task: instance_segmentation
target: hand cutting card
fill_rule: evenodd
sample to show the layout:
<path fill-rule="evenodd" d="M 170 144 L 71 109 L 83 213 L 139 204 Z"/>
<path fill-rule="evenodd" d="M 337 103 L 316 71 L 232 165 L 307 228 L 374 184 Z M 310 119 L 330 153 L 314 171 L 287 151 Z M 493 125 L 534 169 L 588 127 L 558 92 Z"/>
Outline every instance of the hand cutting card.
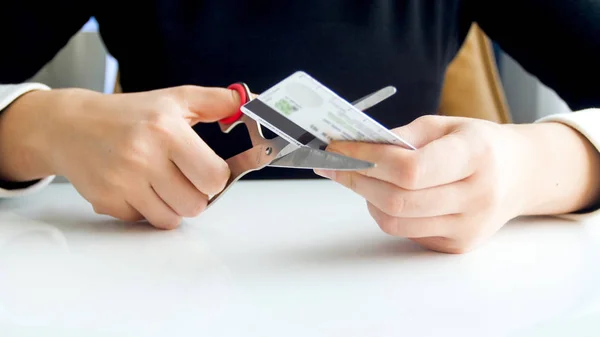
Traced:
<path fill-rule="evenodd" d="M 242 111 L 278 135 L 293 143 L 314 147 L 316 143 L 320 148 L 334 140 L 342 140 L 392 144 L 400 145 L 411 149 L 415 148 L 404 140 L 361 111 L 382 101 L 395 93 L 395 88 L 387 87 L 360 100 L 353 105 L 340 97 L 306 73 L 299 71 L 286 78 L 243 106 Z"/>
<path fill-rule="evenodd" d="M 237 181 L 249 172 L 259 170 L 267 166 L 300 169 L 316 169 L 353 171 L 371 168 L 374 164 L 323 150 L 333 140 L 347 140 L 400 145 L 412 149 L 411 145 L 362 112 L 384 100 L 395 93 L 395 88 L 387 87 L 362 98 L 353 104 L 347 102 L 304 72 L 296 72 L 253 100 L 251 91 L 245 83 L 233 83 L 229 88 L 237 91 L 241 100 L 241 107 L 238 113 L 219 122 L 222 132 L 227 133 L 239 124 L 246 125 L 253 147 L 226 160 L 232 173 L 223 191 L 210 199 L 208 205 L 212 205 Z M 267 140 L 262 133 L 261 125 L 271 130 L 277 137 Z"/>

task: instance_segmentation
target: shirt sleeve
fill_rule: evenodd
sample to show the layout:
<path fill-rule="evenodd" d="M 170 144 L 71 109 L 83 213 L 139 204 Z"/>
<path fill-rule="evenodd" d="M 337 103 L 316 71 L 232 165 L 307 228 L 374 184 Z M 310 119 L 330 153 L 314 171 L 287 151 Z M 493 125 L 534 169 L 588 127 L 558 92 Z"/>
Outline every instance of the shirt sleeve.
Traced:
<path fill-rule="evenodd" d="M 573 112 L 550 115 L 537 120 L 536 123 L 553 122 L 562 123 L 572 128 L 581 134 L 600 152 L 600 109 L 591 108 Z M 600 215 L 600 199 L 596 207 L 580 212 L 559 215 L 559 217 L 577 220 L 592 216 L 596 216 Z"/>
<path fill-rule="evenodd" d="M 39 83 L 26 83 L 49 62 L 53 59 L 56 55 L 83 26 L 90 19 L 94 2 L 84 1 L 54 0 L 56 1 L 39 1 L 34 3 L 27 1 L 4 1 L 0 6 L 0 113 L 9 105 L 22 95 L 33 90 L 49 90 L 46 85 Z M 19 196 L 35 192 L 43 188 L 53 180 L 54 175 L 40 180 L 23 182 L 0 181 L 0 198 Z"/>
<path fill-rule="evenodd" d="M 51 181 L 56 177 L 50 176 L 39 180 L 24 182 L 13 182 L 0 180 L 0 198 L 19 196 L 36 192 L 51 183 Z M 23 84 L 4 85 L 0 85 L 0 113 L 18 98 L 26 93 L 36 90 L 49 90 L 49 87 L 40 83 L 21 83 Z"/>
<path fill-rule="evenodd" d="M 600 1 L 594 0 L 463 0 L 464 29 L 475 21 L 486 34 L 527 71 L 556 92 L 574 111 L 600 107 Z"/>
<path fill-rule="evenodd" d="M 574 112 L 552 115 L 539 119 L 535 123 L 558 122 L 569 126 L 584 135 L 600 152 L 600 37 L 600 1 L 594 0 L 463 0 L 464 31 L 475 21 L 487 35 L 528 72 L 557 93 Z M 592 208 L 580 212 L 562 215 L 559 217 L 578 219 L 600 214 L 600 209 Z"/>

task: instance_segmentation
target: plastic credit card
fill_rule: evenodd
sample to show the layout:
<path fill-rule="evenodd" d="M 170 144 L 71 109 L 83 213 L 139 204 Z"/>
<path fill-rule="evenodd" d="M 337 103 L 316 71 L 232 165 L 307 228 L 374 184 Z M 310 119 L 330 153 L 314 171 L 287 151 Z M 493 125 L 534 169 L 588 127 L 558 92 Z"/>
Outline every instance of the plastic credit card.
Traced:
<path fill-rule="evenodd" d="M 242 112 L 253 118 L 279 136 L 298 146 L 318 144 L 318 147 L 323 147 L 335 140 L 358 141 L 376 143 L 401 145 L 407 148 L 415 149 L 410 144 L 361 111 L 306 73 L 302 71 L 298 71 L 286 78 L 243 106 Z"/>

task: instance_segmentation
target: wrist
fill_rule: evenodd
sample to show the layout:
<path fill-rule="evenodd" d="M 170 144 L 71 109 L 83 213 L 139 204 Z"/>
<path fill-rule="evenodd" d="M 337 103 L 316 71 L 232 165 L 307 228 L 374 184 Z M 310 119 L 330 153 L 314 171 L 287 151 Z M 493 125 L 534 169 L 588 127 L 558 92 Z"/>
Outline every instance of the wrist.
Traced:
<path fill-rule="evenodd" d="M 0 165 L 0 178 L 5 181 L 16 182 L 34 181 L 57 174 L 52 166 L 52 153 L 56 149 L 54 124 L 59 117 L 57 115 L 74 108 L 77 103 L 77 99 L 87 91 L 78 89 L 62 89 L 58 90 L 38 90 L 29 92 L 22 95 L 0 113 L 0 157 L 2 161 Z"/>
<path fill-rule="evenodd" d="M 547 215 L 571 213 L 585 209 L 594 205 L 600 199 L 600 157 L 595 147 L 582 135 L 574 129 L 561 123 L 540 123 L 534 124 L 512 125 L 508 126 L 518 133 L 522 142 L 519 149 L 523 163 L 520 170 L 523 174 L 520 180 L 520 191 L 523 195 L 524 202 L 521 209 L 521 215 Z"/>
<path fill-rule="evenodd" d="M 11 103 L 8 107 L 1 112 L 0 119 L 0 158 L 2 158 L 2 162 L 0 166 L 0 176 L 4 181 L 17 182 L 30 181 L 43 178 L 52 174 L 44 164 L 41 156 L 45 150 L 45 144 L 41 140 L 40 130 L 37 129 L 36 115 L 39 111 L 39 96 L 43 96 L 50 91 L 42 90 L 36 90 L 24 94 Z"/>

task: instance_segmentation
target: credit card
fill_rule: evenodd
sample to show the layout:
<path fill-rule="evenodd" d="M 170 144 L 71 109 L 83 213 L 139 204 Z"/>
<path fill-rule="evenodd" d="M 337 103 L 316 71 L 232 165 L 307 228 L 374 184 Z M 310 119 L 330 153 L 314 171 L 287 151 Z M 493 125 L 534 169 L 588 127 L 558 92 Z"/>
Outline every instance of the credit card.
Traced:
<path fill-rule="evenodd" d="M 399 145 L 406 148 L 415 149 L 410 144 L 358 109 L 312 77 L 305 72 L 298 71 L 278 83 L 242 107 L 242 112 L 253 118 L 279 136 L 298 146 L 311 146 L 324 147 L 332 141 L 357 141 L 374 143 Z"/>

